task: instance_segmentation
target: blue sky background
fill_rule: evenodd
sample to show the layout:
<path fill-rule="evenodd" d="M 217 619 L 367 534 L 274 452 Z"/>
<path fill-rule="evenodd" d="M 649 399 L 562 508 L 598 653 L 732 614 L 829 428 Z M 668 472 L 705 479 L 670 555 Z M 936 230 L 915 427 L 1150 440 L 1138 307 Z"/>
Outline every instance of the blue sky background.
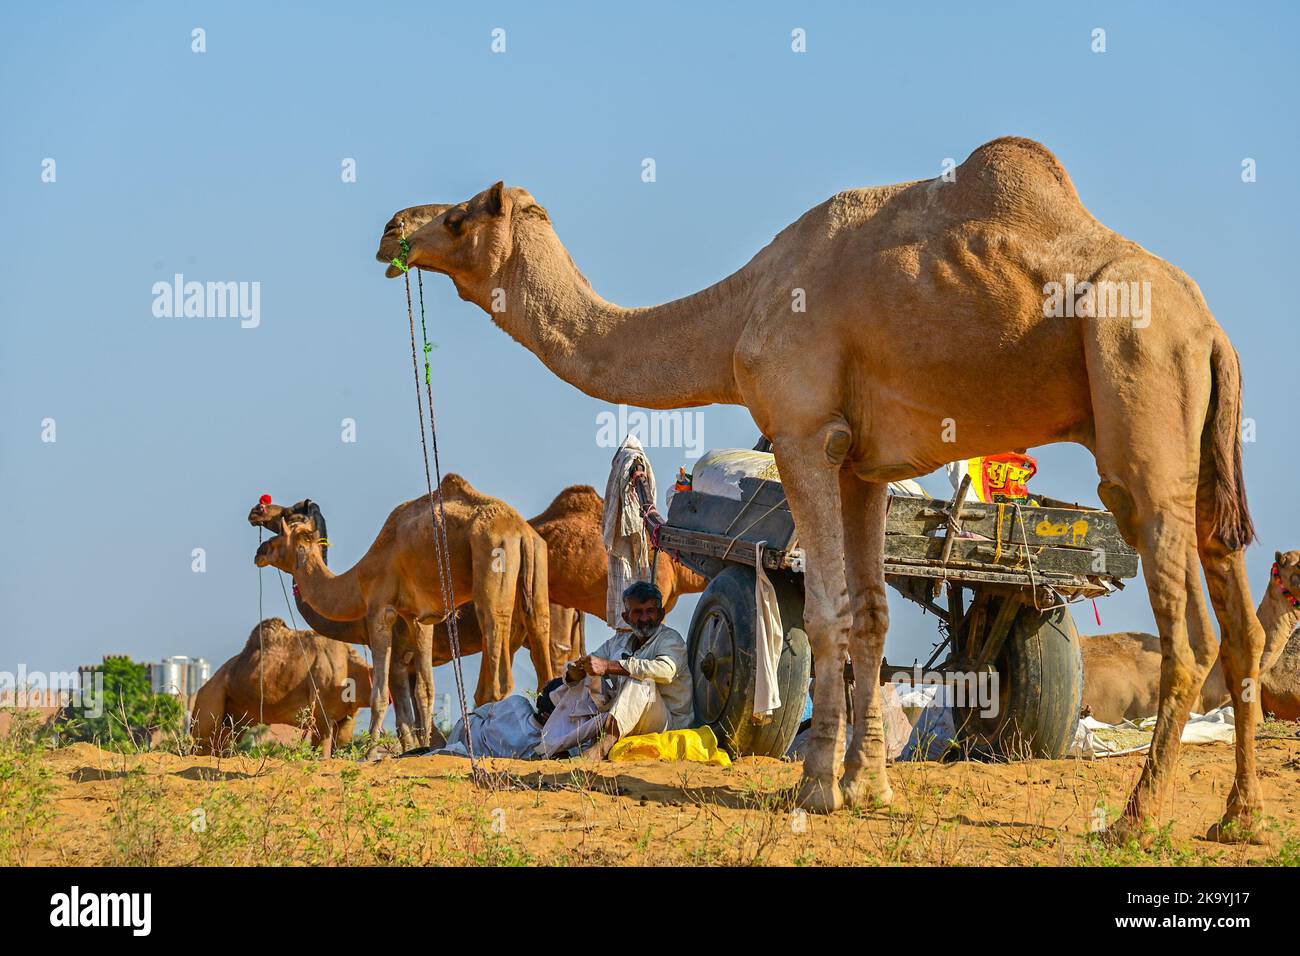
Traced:
<path fill-rule="evenodd" d="M 114 651 L 149 660 L 180 652 L 221 662 L 240 648 L 257 619 L 256 533 L 243 518 L 260 493 L 324 506 L 337 569 L 360 557 L 392 506 L 423 491 L 402 289 L 372 259 L 380 229 L 395 209 L 420 202 L 461 200 L 499 179 L 531 189 L 597 290 L 627 306 L 668 301 L 731 273 L 800 213 L 843 188 L 927 177 L 999 134 L 1034 136 L 1057 152 L 1096 217 L 1192 274 L 1243 357 L 1246 411 L 1258 433 L 1245 452 L 1249 492 L 1263 541 L 1249 556 L 1257 596 L 1274 549 L 1300 546 L 1294 498 L 1297 208 L 1296 9 L 1292 4 L 662 4 L 480 4 L 6 4 L 0 16 L 0 488 L 0 669 L 66 670 Z M 443 464 L 533 516 L 569 483 L 603 485 L 611 451 L 596 444 L 596 415 L 609 408 L 559 381 L 437 276 L 427 277 Z M 243 330 L 236 319 L 154 318 L 151 286 L 179 272 L 194 280 L 261 282 L 261 326 Z M 1081 447 L 1040 448 L 1040 492 L 1095 502 L 1096 470 Z M 1103 602 L 1101 629 L 1085 606 L 1076 617 L 1083 632 L 1154 628 L 1142 585 Z M 889 659 L 925 658 L 935 622 L 896 601 Z M 756 433 L 745 409 L 704 409 L 705 447 L 750 446 Z M 681 449 L 651 449 L 662 488 L 685 460 Z M 285 614 L 274 572 L 266 572 L 266 614 Z M 1258 182 L 1241 182 L 1242 158 L 1258 161 Z M 191 53 L 192 28 L 206 29 L 207 53 Z M 358 442 L 339 440 L 344 417 L 357 420 Z M 807 53 L 790 52 L 794 27 L 807 30 Z M 656 159 L 658 182 L 641 182 L 642 158 Z M 191 572 L 193 548 L 207 549 L 207 573 Z M 526 654 L 515 666 L 521 687 L 534 685 Z M 1106 29 L 1107 52 L 1090 51 L 1092 28 Z M 42 419 L 57 420 L 57 443 L 41 442 Z M 357 183 L 341 182 L 342 159 L 356 159 Z M 695 601 L 686 600 L 672 618 L 684 632 Z M 57 183 L 40 181 L 44 158 L 57 160 Z M 506 53 L 489 50 L 494 27 L 506 29 Z M 603 626 L 589 620 L 589 643 L 603 640 Z M 943 476 L 925 482 L 946 495 Z"/>

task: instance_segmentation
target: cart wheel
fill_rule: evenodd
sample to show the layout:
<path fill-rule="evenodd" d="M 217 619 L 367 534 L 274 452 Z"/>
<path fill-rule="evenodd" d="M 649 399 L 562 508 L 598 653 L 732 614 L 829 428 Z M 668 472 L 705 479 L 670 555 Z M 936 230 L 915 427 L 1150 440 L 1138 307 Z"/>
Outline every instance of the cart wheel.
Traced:
<path fill-rule="evenodd" d="M 751 717 L 754 699 L 756 611 L 755 602 L 755 573 L 751 568 L 730 565 L 712 580 L 695 609 L 689 630 L 688 651 L 692 674 L 696 724 L 709 724 L 723 747 L 734 755 L 745 754 L 784 757 L 798 731 L 807 699 L 812 657 L 807 636 L 802 627 L 803 594 L 798 587 L 774 575 L 771 579 L 776 589 L 784 636 L 777 673 L 781 704 L 766 724 L 756 724 Z"/>
<path fill-rule="evenodd" d="M 1063 606 L 1042 613 L 1027 605 L 1020 610 L 994 664 L 999 679 L 996 714 L 986 717 L 980 715 L 979 708 L 954 708 L 954 718 L 960 738 L 970 747 L 1013 758 L 1058 758 L 1065 755 L 1074 735 L 1082 704 L 1083 672 L 1079 636 L 1069 610 Z"/>

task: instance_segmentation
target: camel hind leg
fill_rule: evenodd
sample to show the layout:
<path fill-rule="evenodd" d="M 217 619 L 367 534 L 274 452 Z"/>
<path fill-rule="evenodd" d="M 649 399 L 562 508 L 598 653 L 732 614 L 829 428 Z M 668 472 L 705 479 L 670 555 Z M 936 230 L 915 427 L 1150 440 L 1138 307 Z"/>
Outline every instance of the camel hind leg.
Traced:
<path fill-rule="evenodd" d="M 1160 819 L 1175 771 L 1184 726 L 1219 650 L 1201 585 L 1195 526 L 1201 438 L 1210 392 L 1209 375 L 1196 375 L 1199 358 L 1189 352 L 1161 353 L 1114 349 L 1089 355 L 1095 425 L 1095 452 L 1101 481 L 1097 493 L 1114 516 L 1124 537 L 1138 552 L 1161 643 L 1160 690 L 1152 744 L 1139 780 L 1111 836 L 1123 839 L 1131 832 L 1144 842 L 1151 838 L 1149 825 Z M 1108 334 L 1142 336 L 1142 330 L 1125 331 L 1111 325 Z"/>
<path fill-rule="evenodd" d="M 885 772 L 886 752 L 881 704 L 880 670 L 889 623 L 883 556 L 888 485 L 864 483 L 847 470 L 840 472 L 845 542 L 852 542 L 846 550 L 845 563 L 852 621 L 848 648 L 854 671 L 854 697 L 853 734 L 845 759 L 845 775 L 841 786 L 848 805 L 888 805 L 894 797 Z"/>
<path fill-rule="evenodd" d="M 520 557 L 518 544 L 493 536 L 480 536 L 472 548 L 473 572 L 473 602 L 482 635 L 482 655 L 479 679 L 475 695 L 475 706 L 505 698 L 513 691 L 512 656 L 512 631 L 520 566 Z"/>
<path fill-rule="evenodd" d="M 1256 615 L 1246 571 L 1244 548 L 1228 548 L 1214 529 L 1209 504 L 1211 476 L 1203 472 L 1197 512 L 1198 549 L 1221 635 L 1220 657 L 1224 680 L 1234 708 L 1236 769 L 1223 819 L 1212 827 L 1208 835 L 1212 839 L 1226 841 L 1260 839 L 1257 829 L 1262 813 L 1262 800 L 1258 783 L 1254 742 L 1261 715 L 1260 692 L 1261 659 L 1265 649 L 1265 635 Z"/>

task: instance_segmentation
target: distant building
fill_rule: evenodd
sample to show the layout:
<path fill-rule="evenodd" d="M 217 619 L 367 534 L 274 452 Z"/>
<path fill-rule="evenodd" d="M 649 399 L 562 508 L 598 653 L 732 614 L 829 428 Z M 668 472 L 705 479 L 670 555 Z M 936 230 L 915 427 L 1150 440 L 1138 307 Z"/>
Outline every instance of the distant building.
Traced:
<path fill-rule="evenodd" d="M 203 658 L 191 658 L 182 654 L 165 658 L 159 663 L 149 663 L 149 669 L 152 691 L 156 694 L 165 694 L 179 697 L 188 711 L 191 699 L 211 676 L 210 662 Z"/>

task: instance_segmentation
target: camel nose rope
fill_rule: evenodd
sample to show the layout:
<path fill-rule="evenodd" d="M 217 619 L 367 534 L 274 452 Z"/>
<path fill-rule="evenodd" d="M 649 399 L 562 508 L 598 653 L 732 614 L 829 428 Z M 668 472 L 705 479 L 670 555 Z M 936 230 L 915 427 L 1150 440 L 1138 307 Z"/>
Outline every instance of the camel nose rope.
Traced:
<path fill-rule="evenodd" d="M 392 260 L 404 273 L 412 361 L 414 374 L 424 467 L 434 533 L 434 544 L 444 608 L 447 613 L 446 623 L 461 715 L 464 724 L 466 748 L 471 767 L 471 778 L 477 781 L 480 773 L 475 754 L 465 691 L 446 528 L 445 510 L 441 489 L 441 475 L 436 432 L 429 355 L 432 347 L 428 339 L 423 294 L 422 275 L 417 272 L 417 279 L 421 319 L 421 335 L 423 340 L 425 395 L 421 393 L 420 378 L 409 271 L 406 261 L 409 256 L 409 245 L 403 236 L 401 261 Z M 427 395 L 429 416 L 427 442 L 424 417 L 424 402 Z M 433 475 L 430 471 L 429 445 L 433 450 Z"/>

